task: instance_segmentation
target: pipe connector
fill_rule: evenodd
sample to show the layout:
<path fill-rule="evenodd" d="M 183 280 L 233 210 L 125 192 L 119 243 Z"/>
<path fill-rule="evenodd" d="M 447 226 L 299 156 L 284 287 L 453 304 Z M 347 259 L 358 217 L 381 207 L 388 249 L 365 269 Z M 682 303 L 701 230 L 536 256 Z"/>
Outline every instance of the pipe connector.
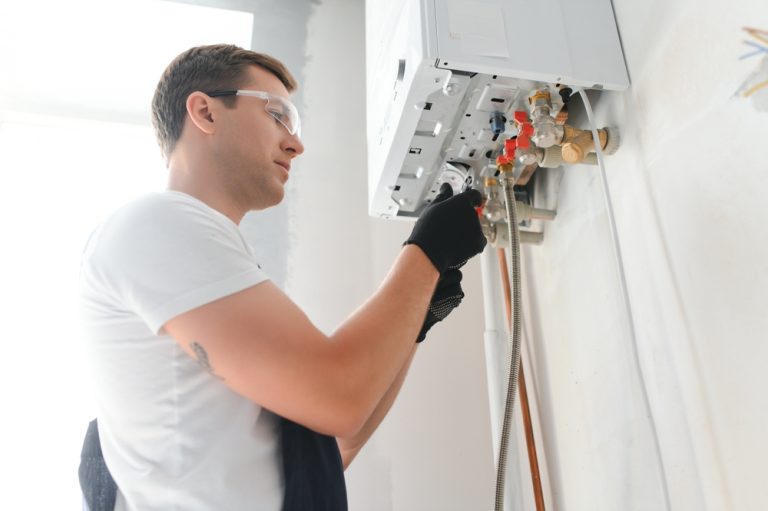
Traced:
<path fill-rule="evenodd" d="M 545 149 L 539 148 L 536 149 L 536 163 L 543 168 L 556 168 L 561 166 L 567 164 L 562 155 L 562 150 L 561 146 L 556 145 Z M 595 153 L 589 153 L 578 163 L 590 165 L 597 165 L 597 157 Z"/>
<path fill-rule="evenodd" d="M 499 199 L 498 188 L 498 180 L 493 177 L 486 177 L 484 182 L 487 198 L 482 209 L 482 214 L 485 219 L 492 223 L 502 220 L 505 216 L 505 208 L 503 202 Z"/>
<path fill-rule="evenodd" d="M 516 201 L 516 205 L 519 221 L 542 220 L 550 221 L 555 219 L 556 215 L 556 211 L 552 210 L 537 208 L 531 206 L 521 201 Z"/>
<path fill-rule="evenodd" d="M 549 90 L 543 89 L 536 91 L 529 101 L 531 105 L 531 116 L 534 133 L 531 138 L 532 141 L 536 146 L 544 148 L 549 147 L 557 143 L 558 135 L 556 129 L 555 119 L 551 116 L 552 106 Z"/>
<path fill-rule="evenodd" d="M 562 141 L 562 157 L 565 162 L 573 164 L 582 162 L 589 153 L 594 152 L 595 148 L 592 132 L 587 130 L 583 130 L 566 125 L 564 129 Z M 613 154 L 618 148 L 618 132 L 610 128 L 597 129 L 601 149 L 603 150 L 604 154 Z"/>
<path fill-rule="evenodd" d="M 532 112 L 532 123 L 534 130 L 534 135 L 530 138 L 536 146 L 544 148 L 557 144 L 558 136 L 555 120 L 551 115 L 549 107 L 540 107 Z"/>
<path fill-rule="evenodd" d="M 509 238 L 507 224 L 506 222 L 493 223 L 481 218 L 481 226 L 484 234 L 490 245 L 495 248 L 508 248 L 509 244 Z M 519 231 L 521 244 L 530 244 L 539 245 L 543 242 L 544 234 L 540 232 L 524 231 Z"/>

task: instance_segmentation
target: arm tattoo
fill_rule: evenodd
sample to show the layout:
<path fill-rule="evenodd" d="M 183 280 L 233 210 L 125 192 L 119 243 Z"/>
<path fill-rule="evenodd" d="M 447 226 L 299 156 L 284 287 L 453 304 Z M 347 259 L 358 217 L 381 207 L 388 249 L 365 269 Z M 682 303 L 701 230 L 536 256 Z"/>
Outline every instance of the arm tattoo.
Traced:
<path fill-rule="evenodd" d="M 201 344 L 195 341 L 193 341 L 190 345 L 199 364 L 213 375 L 223 380 L 224 379 L 215 374 L 209 360 L 207 353 Z"/>

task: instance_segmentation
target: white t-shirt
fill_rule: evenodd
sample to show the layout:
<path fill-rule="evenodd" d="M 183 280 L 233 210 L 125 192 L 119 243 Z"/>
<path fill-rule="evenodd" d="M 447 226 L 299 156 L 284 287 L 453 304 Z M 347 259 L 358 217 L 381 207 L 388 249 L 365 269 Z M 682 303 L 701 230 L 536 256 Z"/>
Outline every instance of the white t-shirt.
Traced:
<path fill-rule="evenodd" d="M 252 251 L 233 221 L 195 198 L 179 192 L 168 191 L 145 196 L 121 208 L 94 232 L 85 249 L 81 270 L 81 296 L 84 331 L 93 368 L 101 444 L 106 462 L 119 488 L 115 510 L 164 511 L 278 511 L 283 499 L 283 477 L 277 416 L 237 394 L 186 354 L 177 342 L 165 333 L 162 325 L 179 314 L 257 284 L 267 279 L 254 259 Z"/>

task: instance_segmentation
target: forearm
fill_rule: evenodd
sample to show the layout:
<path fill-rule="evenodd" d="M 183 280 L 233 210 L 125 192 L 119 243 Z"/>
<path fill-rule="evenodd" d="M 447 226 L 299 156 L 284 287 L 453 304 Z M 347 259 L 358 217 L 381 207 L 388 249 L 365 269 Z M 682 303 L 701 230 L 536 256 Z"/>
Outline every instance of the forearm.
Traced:
<path fill-rule="evenodd" d="M 349 396 L 349 406 L 354 407 L 360 429 L 368 422 L 412 354 L 415 340 L 423 322 L 429 302 L 439 275 L 425 254 L 417 247 L 409 245 L 402 250 L 391 271 L 378 290 L 369 300 L 347 319 L 331 337 L 338 366 L 342 374 L 337 374 Z M 348 436 L 356 436 L 360 432 L 358 428 Z"/>
<path fill-rule="evenodd" d="M 361 430 L 355 436 L 344 438 L 339 437 L 337 439 L 345 470 L 375 431 L 388 413 L 395 400 L 399 393 L 412 361 L 418 345 L 414 343 L 411 353 L 390 387 L 385 394 Z"/>

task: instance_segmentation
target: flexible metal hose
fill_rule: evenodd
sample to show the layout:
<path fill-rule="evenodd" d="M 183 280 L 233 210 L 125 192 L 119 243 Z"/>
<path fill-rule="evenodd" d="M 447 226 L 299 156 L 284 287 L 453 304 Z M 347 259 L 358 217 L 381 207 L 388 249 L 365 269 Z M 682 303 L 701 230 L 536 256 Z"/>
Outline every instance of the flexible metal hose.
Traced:
<path fill-rule="evenodd" d="M 495 511 L 503 511 L 504 505 L 504 487 L 506 476 L 506 466 L 512 417 L 517 389 L 520 358 L 521 332 L 521 291 L 520 268 L 520 244 L 516 205 L 513 188 L 514 184 L 514 178 L 511 171 L 505 173 L 502 183 L 505 197 L 505 203 L 510 246 L 510 280 L 512 284 L 512 323 L 510 331 L 510 350 L 506 400 L 499 449 L 496 488 Z"/>

